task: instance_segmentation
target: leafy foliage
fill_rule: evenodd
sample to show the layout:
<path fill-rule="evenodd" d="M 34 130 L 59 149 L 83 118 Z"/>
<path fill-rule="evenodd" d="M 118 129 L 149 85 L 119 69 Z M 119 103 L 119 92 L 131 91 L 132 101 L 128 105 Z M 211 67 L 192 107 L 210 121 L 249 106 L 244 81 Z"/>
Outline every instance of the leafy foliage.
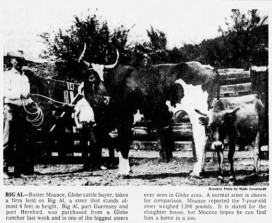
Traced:
<path fill-rule="evenodd" d="M 261 18 L 258 14 L 258 10 L 249 10 L 247 14 L 241 14 L 240 10 L 234 9 L 230 18 L 231 22 L 226 22 L 227 28 L 225 31 L 219 26 L 219 32 L 221 33 L 221 37 L 213 38 L 215 39 L 204 40 L 198 45 L 185 44 L 180 50 L 182 53 L 181 60 L 197 60 L 205 64 L 210 64 L 217 67 L 235 67 L 248 68 L 251 64 L 256 65 L 268 65 L 268 31 L 267 16 Z"/>
<path fill-rule="evenodd" d="M 249 10 L 247 14 L 243 14 L 237 9 L 233 9 L 230 17 L 230 21 L 226 21 L 227 30 L 223 30 L 220 26 L 218 31 L 222 35 L 213 39 L 204 40 L 199 44 L 184 44 L 184 46 L 179 49 L 178 48 L 168 49 L 166 48 L 167 42 L 166 34 L 159 30 L 155 30 L 152 26 L 150 30 L 147 30 L 147 34 L 150 40 L 146 45 L 149 51 L 153 63 L 175 63 L 183 61 L 193 61 L 191 60 L 199 61 L 204 64 L 209 64 L 218 68 L 231 67 L 236 67 L 247 68 L 251 65 L 268 65 L 268 31 L 267 16 L 262 17 L 259 15 L 257 10 Z"/>
<path fill-rule="evenodd" d="M 88 46 L 84 58 L 84 60 L 94 63 L 106 64 L 115 62 L 116 56 L 116 49 L 118 49 L 120 53 L 120 62 L 127 62 L 130 57 L 130 51 L 127 43 L 128 33 L 130 31 L 122 26 L 115 29 L 111 32 L 106 21 L 100 21 L 95 14 L 83 20 L 76 16 L 74 23 L 67 31 L 60 30 L 56 33 L 53 33 L 53 37 L 48 33 L 44 33 L 40 35 L 47 46 L 47 48 L 43 53 L 43 57 L 48 59 L 52 58 L 57 61 L 56 64 L 57 71 L 60 77 L 64 76 L 73 77 L 78 77 L 82 72 L 77 61 L 83 50 L 84 42 Z"/>
<path fill-rule="evenodd" d="M 247 67 L 251 64 L 260 65 L 267 65 L 268 61 L 268 24 L 266 24 L 268 17 L 266 16 L 262 18 L 258 15 L 258 11 L 256 9 L 248 11 L 247 15 L 245 14 L 241 14 L 240 10 L 233 8 L 231 18 L 231 23 L 225 23 L 228 25 L 228 29 L 224 32 L 220 27 L 219 30 L 222 34 L 222 38 L 223 42 L 226 47 L 225 51 L 226 51 L 228 57 L 225 58 L 225 63 L 233 66 L 240 67 Z"/>
<path fill-rule="evenodd" d="M 204 40 L 199 44 L 185 44 L 179 49 L 175 47 L 172 49 L 167 49 L 167 37 L 166 33 L 151 26 L 147 31 L 149 41 L 141 43 L 128 44 L 128 35 L 130 30 L 122 26 L 116 28 L 111 30 L 106 21 L 103 21 L 95 15 L 91 15 L 84 19 L 75 16 L 75 19 L 71 27 L 66 31 L 61 30 L 51 35 L 47 32 L 40 35 L 43 40 L 46 44 L 47 48 L 43 53 L 43 57 L 48 59 L 52 58 L 57 61 L 55 70 L 59 74 L 59 78 L 65 77 L 74 78 L 80 78 L 81 70 L 77 61 L 83 49 L 84 43 L 88 44 L 84 59 L 90 62 L 104 64 L 109 64 L 114 62 L 116 58 L 116 48 L 120 53 L 120 63 L 127 64 L 139 65 L 142 58 L 143 54 L 148 54 L 150 58 L 150 62 L 154 64 L 165 63 L 175 63 L 194 60 L 199 61 L 204 64 L 209 64 L 218 68 L 231 67 L 241 67 L 246 68 L 251 65 L 268 65 L 268 31 L 267 16 L 261 17 L 256 10 L 250 10 L 245 14 L 241 13 L 240 10 L 234 9 L 230 17 L 230 21 L 226 21 L 226 31 L 219 27 L 220 36 L 216 38 Z"/>
<path fill-rule="evenodd" d="M 148 54 L 150 58 L 150 62 L 153 64 L 157 64 L 167 62 L 169 61 L 169 57 L 167 47 L 166 49 L 167 43 L 167 39 L 166 34 L 162 31 L 154 29 L 151 25 L 150 30 L 147 30 L 147 35 L 149 39 L 149 41 L 141 44 L 137 43 L 131 48 L 132 52 L 132 62 L 130 62 L 134 65 L 139 65 L 142 58 L 143 58 L 143 54 Z"/>

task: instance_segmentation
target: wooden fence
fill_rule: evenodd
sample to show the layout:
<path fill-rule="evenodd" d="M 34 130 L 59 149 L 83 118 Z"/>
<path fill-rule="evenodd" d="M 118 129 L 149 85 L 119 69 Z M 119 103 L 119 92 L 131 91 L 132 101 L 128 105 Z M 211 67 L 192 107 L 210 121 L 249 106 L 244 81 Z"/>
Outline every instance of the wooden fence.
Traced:
<path fill-rule="evenodd" d="M 67 161 L 76 162 L 77 158 L 81 157 L 80 137 L 78 132 L 74 125 L 72 111 L 67 113 L 67 114 L 63 119 L 59 120 L 57 118 L 62 112 L 60 108 L 53 109 L 51 104 L 51 108 L 48 108 L 45 119 L 49 120 L 47 124 L 47 128 L 41 129 L 38 131 L 36 143 L 39 159 L 43 161 L 50 157 L 50 162 L 58 162 L 62 159 Z M 252 91 L 252 71 L 245 71 L 241 69 L 224 69 L 219 70 L 220 78 L 220 97 L 235 97 L 255 93 L 257 93 Z M 50 79 L 41 79 L 40 85 L 46 87 L 48 89 L 46 93 L 47 96 L 56 100 L 64 102 L 68 104 L 72 102 L 77 92 L 78 84 L 74 83 Z M 147 129 L 147 127 L 139 126 L 132 129 L 133 137 L 131 144 L 131 149 L 143 149 L 152 150 L 157 149 L 156 132 L 154 129 Z M 192 151 L 192 127 L 187 116 L 173 126 L 173 133 L 177 150 L 183 150 Z M 256 71 L 256 68 L 254 71 L 255 74 L 261 72 L 268 76 L 268 70 Z M 55 123 L 57 123 L 57 128 L 52 132 L 48 131 Z M 36 93 L 41 93 L 36 89 Z"/>

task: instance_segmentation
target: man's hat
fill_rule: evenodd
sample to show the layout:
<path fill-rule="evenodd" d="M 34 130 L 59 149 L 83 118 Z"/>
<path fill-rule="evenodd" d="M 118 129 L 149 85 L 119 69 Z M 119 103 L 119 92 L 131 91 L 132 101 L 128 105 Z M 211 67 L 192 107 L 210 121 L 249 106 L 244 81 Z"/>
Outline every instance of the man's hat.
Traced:
<path fill-rule="evenodd" d="M 8 52 L 6 57 L 9 58 L 18 58 L 24 60 L 25 60 L 24 56 L 23 51 L 19 50 L 15 51 Z"/>

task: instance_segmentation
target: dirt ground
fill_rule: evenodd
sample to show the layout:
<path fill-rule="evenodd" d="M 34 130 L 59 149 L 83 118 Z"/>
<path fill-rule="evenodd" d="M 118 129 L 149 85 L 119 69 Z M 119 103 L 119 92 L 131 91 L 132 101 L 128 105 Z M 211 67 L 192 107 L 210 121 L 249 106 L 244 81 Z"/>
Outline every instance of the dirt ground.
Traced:
<path fill-rule="evenodd" d="M 66 186 L 115 186 L 119 185 L 124 186 L 160 185 L 205 186 L 225 186 L 229 185 L 228 180 L 228 176 L 229 165 L 226 158 L 224 167 L 226 174 L 223 184 L 217 180 L 218 163 L 213 153 L 206 153 L 205 171 L 202 179 L 188 179 L 189 175 L 193 168 L 194 161 L 191 154 L 185 154 L 179 151 L 174 153 L 174 158 L 168 163 L 163 163 L 159 161 L 158 151 L 148 151 L 132 150 L 130 153 L 130 164 L 133 172 L 128 179 L 116 179 L 117 169 L 112 169 L 93 171 L 82 171 L 82 164 L 43 164 L 35 165 L 35 170 L 36 174 L 17 178 L 4 179 L 4 185 L 25 186 L 30 185 L 37 186 L 41 185 Z M 236 152 L 235 157 L 236 180 L 235 185 L 242 186 L 268 186 L 269 180 L 269 165 L 268 160 L 261 160 L 261 170 L 259 176 L 255 177 L 250 176 L 253 170 L 253 160 L 250 152 Z M 225 158 L 228 156 L 225 153 Z"/>

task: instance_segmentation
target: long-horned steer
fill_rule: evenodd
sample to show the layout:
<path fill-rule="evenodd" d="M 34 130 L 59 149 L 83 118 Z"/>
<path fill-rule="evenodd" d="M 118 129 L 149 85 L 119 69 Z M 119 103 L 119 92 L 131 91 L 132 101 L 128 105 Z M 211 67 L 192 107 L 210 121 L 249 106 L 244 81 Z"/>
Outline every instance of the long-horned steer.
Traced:
<path fill-rule="evenodd" d="M 117 59 L 113 66 L 99 65 L 94 66 L 91 63 L 84 61 L 88 68 L 92 73 L 89 72 L 85 82 L 85 94 L 91 105 L 94 103 L 94 98 L 101 98 L 100 92 L 105 92 L 110 99 L 106 109 L 108 114 L 109 120 L 118 131 L 118 136 L 116 140 L 119 159 L 119 175 L 124 176 L 128 176 L 130 171 L 129 159 L 129 146 L 131 138 L 131 128 L 133 124 L 133 114 L 139 112 L 145 116 L 145 118 L 152 121 L 152 125 L 157 129 L 159 146 L 161 149 L 161 156 L 168 160 L 170 159 L 174 148 L 174 143 L 171 132 L 171 122 L 173 115 L 181 110 L 186 111 L 192 123 L 193 134 L 195 145 L 197 159 L 191 176 L 196 177 L 200 177 L 200 173 L 202 169 L 204 150 L 206 142 L 205 126 L 201 125 L 198 119 L 202 116 L 194 111 L 197 109 L 207 113 L 215 96 L 217 95 L 219 87 L 217 71 L 209 66 L 203 65 L 198 62 L 184 62 L 176 64 L 166 64 L 143 67 L 136 67 L 128 65 L 120 65 L 118 62 L 119 53 Z M 98 110 L 104 112 L 103 108 Z M 101 89 L 100 91 L 94 89 Z"/>

